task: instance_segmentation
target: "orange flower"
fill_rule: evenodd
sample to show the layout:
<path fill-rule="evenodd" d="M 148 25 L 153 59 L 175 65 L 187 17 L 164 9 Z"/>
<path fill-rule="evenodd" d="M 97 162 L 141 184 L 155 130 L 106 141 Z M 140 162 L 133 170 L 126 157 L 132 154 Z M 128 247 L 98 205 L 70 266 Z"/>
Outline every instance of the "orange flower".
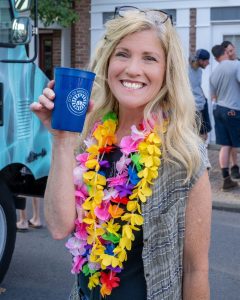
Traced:
<path fill-rule="evenodd" d="M 109 208 L 108 212 L 110 213 L 113 218 L 120 218 L 121 216 L 124 212 L 125 211 L 121 208 L 117 206 L 119 205 L 110 205 Z"/>

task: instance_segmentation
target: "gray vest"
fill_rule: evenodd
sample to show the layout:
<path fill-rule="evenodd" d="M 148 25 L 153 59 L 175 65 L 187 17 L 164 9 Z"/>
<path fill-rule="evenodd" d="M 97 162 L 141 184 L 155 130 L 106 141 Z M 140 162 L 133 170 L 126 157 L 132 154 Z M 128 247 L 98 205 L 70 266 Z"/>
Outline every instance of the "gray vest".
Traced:
<path fill-rule="evenodd" d="M 147 300 L 178 300 L 182 299 L 183 254 L 185 223 L 185 210 L 189 192 L 197 180 L 210 165 L 208 160 L 206 148 L 202 145 L 200 148 L 201 152 L 201 165 L 198 171 L 188 183 L 183 183 L 186 176 L 186 171 L 182 168 L 162 162 L 159 172 L 159 175 L 153 186 L 153 194 L 142 207 L 142 211 L 144 218 L 143 232 L 144 244 L 142 256 L 144 265 L 144 273 L 147 285 Z"/>

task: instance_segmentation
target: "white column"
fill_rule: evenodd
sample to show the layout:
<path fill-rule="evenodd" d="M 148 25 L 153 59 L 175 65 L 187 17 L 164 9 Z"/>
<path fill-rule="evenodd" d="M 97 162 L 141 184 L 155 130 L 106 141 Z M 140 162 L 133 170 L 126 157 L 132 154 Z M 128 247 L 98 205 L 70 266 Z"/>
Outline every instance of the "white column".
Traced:
<path fill-rule="evenodd" d="M 189 55 L 189 38 L 190 20 L 190 9 L 177 9 L 177 13 L 176 20 L 177 21 L 176 28 L 181 40 L 184 51 L 186 58 L 187 59 Z"/>
<path fill-rule="evenodd" d="M 64 67 L 70 67 L 71 65 L 71 28 L 63 28 L 61 32 L 61 66 Z"/>

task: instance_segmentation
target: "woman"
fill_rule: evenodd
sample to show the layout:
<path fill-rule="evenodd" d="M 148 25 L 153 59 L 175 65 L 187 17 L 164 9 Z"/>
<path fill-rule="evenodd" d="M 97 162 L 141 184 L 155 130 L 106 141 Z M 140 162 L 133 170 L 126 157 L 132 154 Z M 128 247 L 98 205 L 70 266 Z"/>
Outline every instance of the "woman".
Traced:
<path fill-rule="evenodd" d="M 152 10 L 142 11 L 128 6 L 127 11 L 122 7 L 117 10 L 117 16 L 106 24 L 106 33 L 99 45 L 90 68 L 97 75 L 92 95 L 95 102 L 87 121 L 80 146 L 81 154 L 74 158 L 78 135 L 50 129 L 51 112 L 54 105 L 53 80 L 39 98 L 39 102 L 31 104 L 31 109 L 53 133 L 53 147 L 52 162 L 45 197 L 45 214 L 49 228 L 54 238 L 61 239 L 74 232 L 67 245 L 73 256 L 73 273 L 77 273 L 80 295 L 85 299 L 99 299 L 104 296 L 108 299 L 209 299 L 208 270 L 208 254 L 210 235 L 211 204 L 210 187 L 207 170 L 209 165 L 205 149 L 197 134 L 194 117 L 194 102 L 189 85 L 186 66 L 178 39 L 169 17 L 165 12 Z"/>

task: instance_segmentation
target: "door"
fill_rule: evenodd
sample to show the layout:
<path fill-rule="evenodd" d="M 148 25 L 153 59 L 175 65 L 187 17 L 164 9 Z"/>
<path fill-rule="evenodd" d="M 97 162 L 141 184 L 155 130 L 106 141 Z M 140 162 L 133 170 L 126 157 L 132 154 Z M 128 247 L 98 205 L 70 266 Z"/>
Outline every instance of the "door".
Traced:
<path fill-rule="evenodd" d="M 40 44 L 39 59 L 39 66 L 49 79 L 52 79 L 53 77 L 53 35 L 51 34 L 40 34 L 39 37 Z"/>

